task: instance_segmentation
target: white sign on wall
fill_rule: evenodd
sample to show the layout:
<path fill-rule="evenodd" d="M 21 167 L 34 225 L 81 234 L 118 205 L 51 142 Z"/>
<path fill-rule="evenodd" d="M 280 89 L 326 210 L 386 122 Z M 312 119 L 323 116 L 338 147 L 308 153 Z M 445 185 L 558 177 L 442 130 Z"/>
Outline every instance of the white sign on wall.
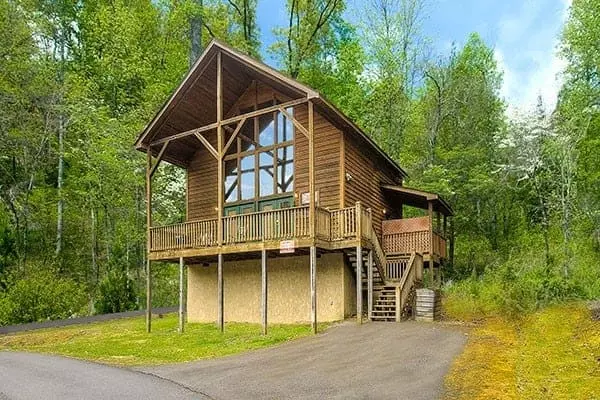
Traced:
<path fill-rule="evenodd" d="M 280 241 L 280 254 L 287 254 L 294 253 L 295 251 L 295 244 L 294 240 L 287 240 L 283 241 Z"/>
<path fill-rule="evenodd" d="M 303 192 L 301 195 L 301 205 L 309 205 L 310 203 L 310 192 Z M 315 204 L 318 205 L 319 201 L 319 192 L 317 191 L 315 191 Z"/>

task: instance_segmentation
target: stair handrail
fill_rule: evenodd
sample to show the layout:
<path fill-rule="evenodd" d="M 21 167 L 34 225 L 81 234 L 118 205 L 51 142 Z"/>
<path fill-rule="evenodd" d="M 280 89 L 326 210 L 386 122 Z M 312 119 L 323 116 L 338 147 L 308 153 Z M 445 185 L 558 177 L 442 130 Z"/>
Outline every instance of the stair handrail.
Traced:
<path fill-rule="evenodd" d="M 378 271 L 382 281 L 385 282 L 386 276 L 385 272 L 386 258 L 379 241 L 373 226 L 372 210 L 369 208 L 362 211 L 365 215 L 366 219 L 366 226 L 362 226 L 364 230 L 366 227 L 366 238 L 369 242 L 373 251 L 374 257 L 374 263 Z"/>
<path fill-rule="evenodd" d="M 405 271 L 396 290 L 396 317 L 397 321 L 400 321 L 402 311 L 411 289 L 415 284 L 417 280 L 422 279 L 423 269 L 423 256 L 419 253 L 413 252 L 410 258 Z"/>
<path fill-rule="evenodd" d="M 383 281 L 387 278 L 385 271 L 385 266 L 387 262 L 385 254 L 383 251 L 377 236 L 371 224 L 371 236 L 370 240 L 374 256 L 376 266 Z"/>

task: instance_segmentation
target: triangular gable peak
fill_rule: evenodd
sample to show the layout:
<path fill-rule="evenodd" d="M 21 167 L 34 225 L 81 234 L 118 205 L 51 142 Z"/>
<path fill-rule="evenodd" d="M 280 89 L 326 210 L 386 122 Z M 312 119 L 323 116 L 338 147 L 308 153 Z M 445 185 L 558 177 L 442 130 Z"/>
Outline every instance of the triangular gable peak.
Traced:
<path fill-rule="evenodd" d="M 352 132 L 373 149 L 403 177 L 407 174 L 351 121 L 338 110 L 322 98 L 317 91 L 290 78 L 260 62 L 213 39 L 166 103 L 140 134 L 135 144 L 137 149 L 146 152 L 149 148 L 153 156 L 159 156 L 163 160 L 179 166 L 186 167 L 198 148 L 205 145 L 202 135 L 216 130 L 217 126 L 218 58 L 221 57 L 222 107 L 222 124 L 233 129 L 238 121 L 234 117 L 240 114 L 239 103 L 246 97 L 251 95 L 254 86 L 260 85 L 272 88 L 279 96 L 281 105 L 299 105 L 311 100 L 322 114 L 343 131 Z"/>

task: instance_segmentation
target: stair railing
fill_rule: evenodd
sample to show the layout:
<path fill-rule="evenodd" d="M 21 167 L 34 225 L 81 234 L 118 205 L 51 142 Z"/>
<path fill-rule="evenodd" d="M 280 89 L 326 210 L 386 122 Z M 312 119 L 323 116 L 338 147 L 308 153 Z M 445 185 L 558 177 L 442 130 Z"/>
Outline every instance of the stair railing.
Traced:
<path fill-rule="evenodd" d="M 421 254 L 417 253 L 412 253 L 406 269 L 401 279 L 399 284 L 396 288 L 396 322 L 401 320 L 402 311 L 408 299 L 411 290 L 415 285 L 418 280 L 422 280 L 423 276 L 423 258 Z"/>
<path fill-rule="evenodd" d="M 376 267 L 383 282 L 385 282 L 385 278 L 386 276 L 385 272 L 386 258 L 380 243 L 373 226 L 372 212 L 370 208 L 362 211 L 362 217 L 364 222 L 361 224 L 363 232 L 363 237 L 367 239 L 371 246 L 373 253 L 374 257 L 374 263 Z"/>

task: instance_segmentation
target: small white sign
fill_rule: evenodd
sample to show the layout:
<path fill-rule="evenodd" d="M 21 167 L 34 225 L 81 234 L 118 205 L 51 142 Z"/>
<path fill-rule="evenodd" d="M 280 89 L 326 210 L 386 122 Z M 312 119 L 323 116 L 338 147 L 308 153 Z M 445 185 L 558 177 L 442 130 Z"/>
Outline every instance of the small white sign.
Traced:
<path fill-rule="evenodd" d="M 280 241 L 280 254 L 287 254 L 294 253 L 295 251 L 295 244 L 294 240 L 287 240 L 283 241 Z"/>
<path fill-rule="evenodd" d="M 310 203 L 310 192 L 305 192 L 301 193 L 301 205 L 309 205 Z M 319 192 L 317 191 L 315 191 L 315 204 L 318 205 L 319 201 Z"/>

